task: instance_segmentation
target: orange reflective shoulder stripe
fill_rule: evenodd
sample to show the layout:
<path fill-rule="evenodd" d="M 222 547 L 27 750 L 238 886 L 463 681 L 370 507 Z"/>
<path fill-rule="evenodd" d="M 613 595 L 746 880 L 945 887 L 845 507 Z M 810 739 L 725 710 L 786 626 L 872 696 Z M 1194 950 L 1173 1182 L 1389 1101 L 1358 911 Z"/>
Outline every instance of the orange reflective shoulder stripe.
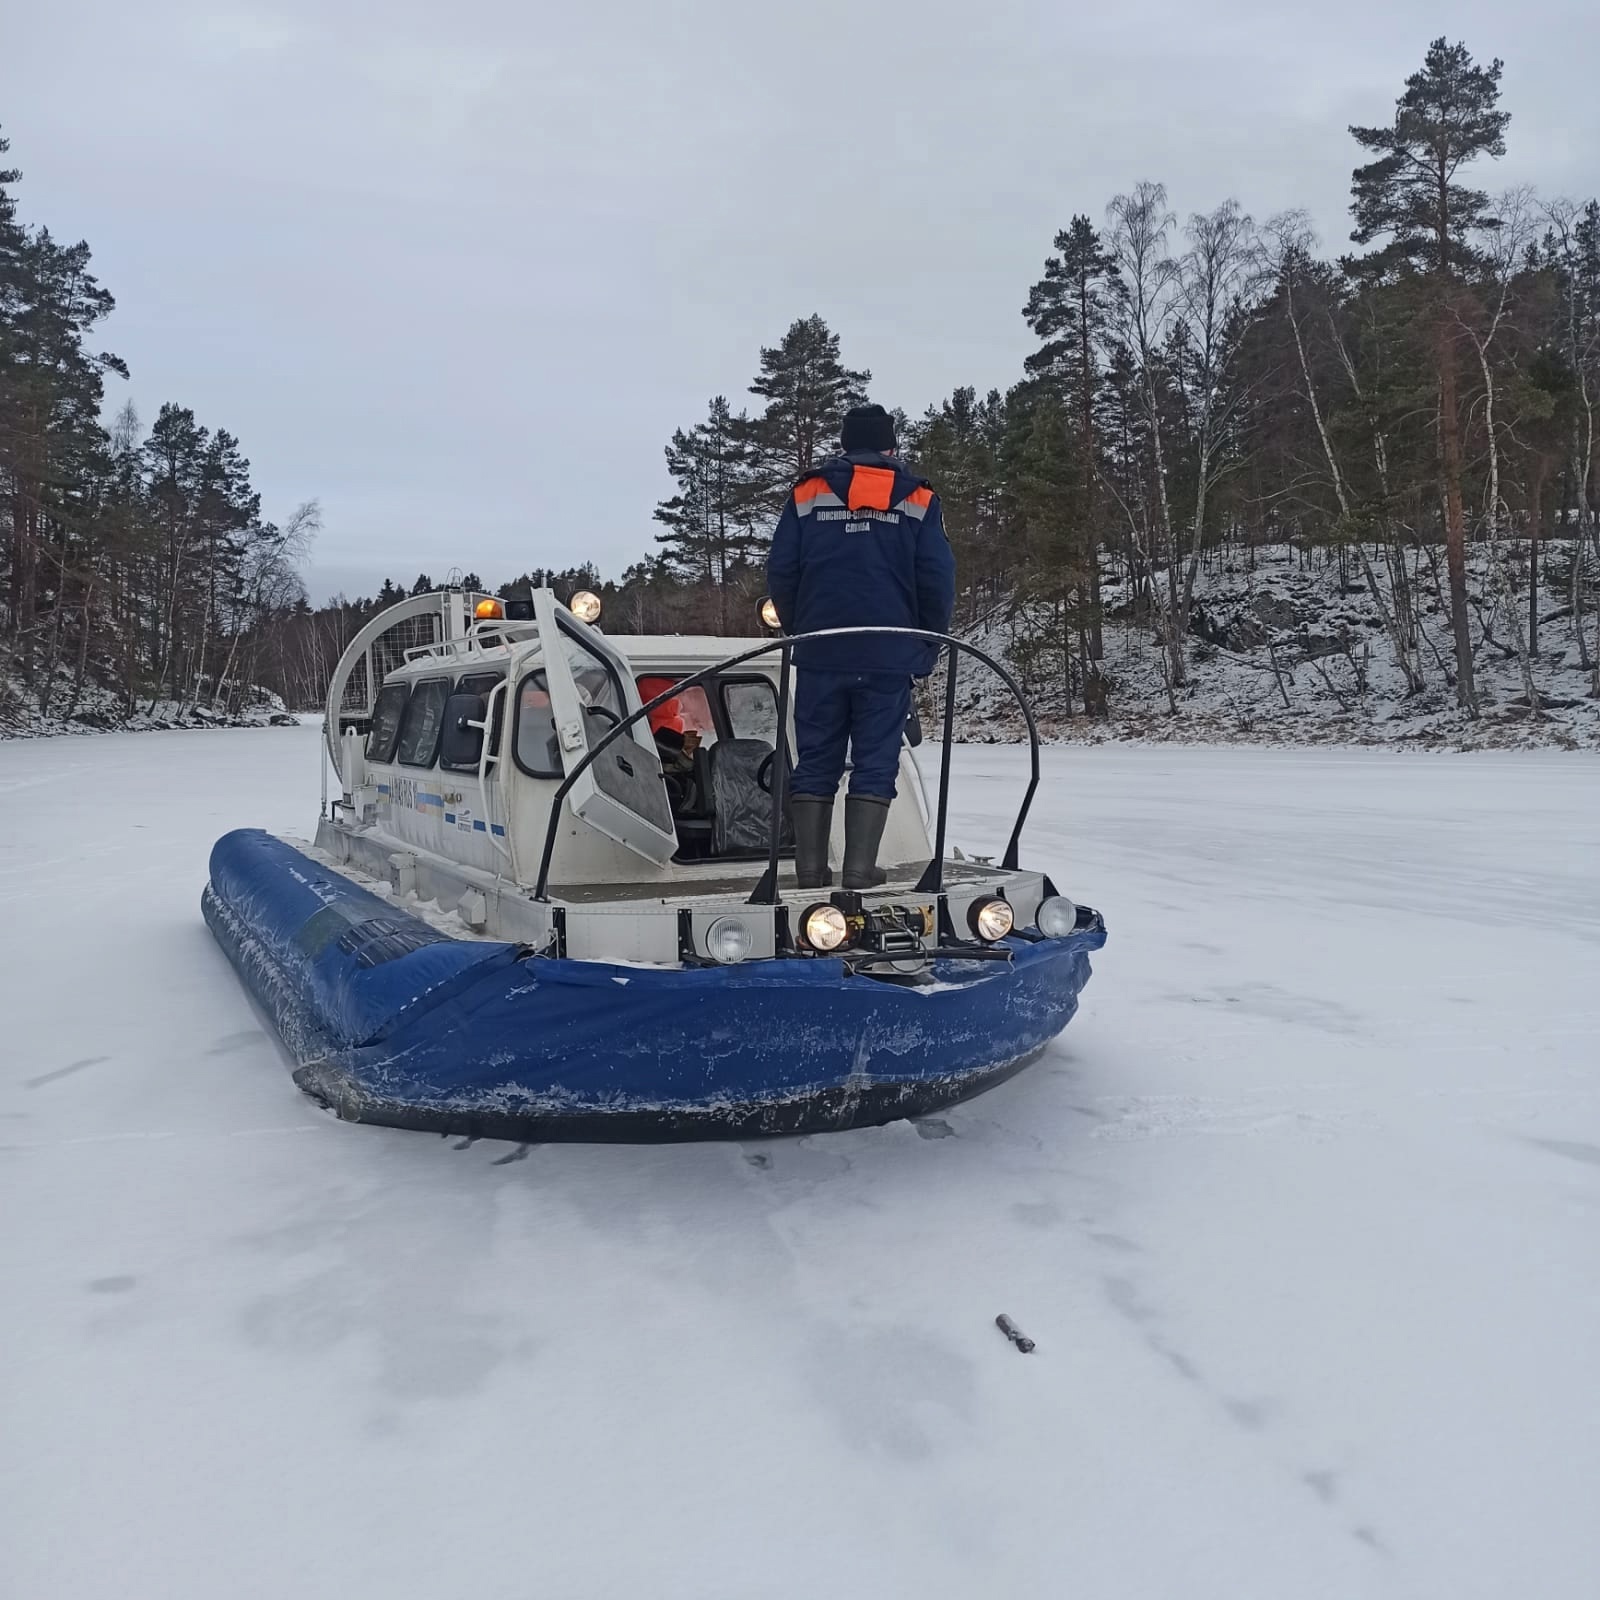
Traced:
<path fill-rule="evenodd" d="M 825 478 L 819 476 L 807 479 L 798 484 L 793 492 L 794 499 L 797 505 L 808 503 L 822 493 L 827 492 L 829 487 Z"/>
<path fill-rule="evenodd" d="M 865 509 L 889 510 L 896 475 L 893 469 L 877 468 L 858 465 L 853 468 L 847 503 L 850 510 Z"/>
<path fill-rule="evenodd" d="M 931 489 L 925 486 L 914 489 L 897 504 L 895 509 L 921 522 L 926 516 L 934 497 Z"/>

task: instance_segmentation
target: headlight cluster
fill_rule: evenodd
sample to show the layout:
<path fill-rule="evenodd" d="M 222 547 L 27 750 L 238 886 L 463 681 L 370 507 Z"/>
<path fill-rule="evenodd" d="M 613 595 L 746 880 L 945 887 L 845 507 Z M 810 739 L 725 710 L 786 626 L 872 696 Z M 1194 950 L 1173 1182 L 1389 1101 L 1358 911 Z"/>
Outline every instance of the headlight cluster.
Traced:
<path fill-rule="evenodd" d="M 915 907 L 854 914 L 833 902 L 817 902 L 807 907 L 798 918 L 798 943 L 816 954 L 831 954 L 848 948 L 870 935 L 869 944 L 881 933 L 934 936 L 935 918 L 932 907 Z M 705 954 L 720 964 L 736 964 L 748 959 L 754 946 L 750 925 L 738 915 L 725 915 L 713 920 L 705 934 Z M 1015 913 L 1011 904 L 999 894 L 976 898 L 967 908 L 967 924 L 973 936 L 987 944 L 997 943 L 1015 930 Z M 1066 896 L 1050 895 L 1041 900 L 1034 919 L 1040 935 L 1053 939 L 1065 938 L 1076 929 L 1079 908 Z"/>
<path fill-rule="evenodd" d="M 844 895 L 829 902 L 814 903 L 801 913 L 797 923 L 798 941 L 803 948 L 816 953 L 833 953 L 860 944 L 875 950 L 886 948 L 884 941 L 914 941 L 933 936 L 937 923 L 932 905 L 861 907 L 858 896 Z"/>
<path fill-rule="evenodd" d="M 1014 927 L 1014 912 L 1009 902 L 997 896 L 979 898 L 972 902 L 968 909 L 968 921 L 971 931 L 983 941 L 992 943 L 1008 935 Z"/>
<path fill-rule="evenodd" d="M 800 937 L 809 948 L 822 952 L 832 952 L 846 945 L 853 938 L 850 923 L 844 912 L 830 903 L 818 903 L 805 910 L 800 919 Z"/>
<path fill-rule="evenodd" d="M 711 959 L 724 964 L 736 964 L 749 957 L 753 942 L 750 928 L 744 920 L 736 916 L 726 915 L 713 921 L 706 933 L 706 950 Z"/>

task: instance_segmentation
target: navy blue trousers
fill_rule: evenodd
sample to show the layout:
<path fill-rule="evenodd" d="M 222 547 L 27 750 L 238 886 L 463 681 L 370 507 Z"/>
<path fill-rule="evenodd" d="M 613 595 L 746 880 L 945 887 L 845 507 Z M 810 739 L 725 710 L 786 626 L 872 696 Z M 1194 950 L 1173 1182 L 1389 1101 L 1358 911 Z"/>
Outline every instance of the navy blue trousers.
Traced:
<path fill-rule="evenodd" d="M 834 796 L 844 770 L 848 744 L 852 769 L 849 791 L 853 794 L 894 798 L 900 749 L 911 702 L 911 680 L 905 676 L 871 673 L 837 673 L 800 668 L 796 674 L 795 693 L 796 763 L 791 788 L 793 794 Z"/>

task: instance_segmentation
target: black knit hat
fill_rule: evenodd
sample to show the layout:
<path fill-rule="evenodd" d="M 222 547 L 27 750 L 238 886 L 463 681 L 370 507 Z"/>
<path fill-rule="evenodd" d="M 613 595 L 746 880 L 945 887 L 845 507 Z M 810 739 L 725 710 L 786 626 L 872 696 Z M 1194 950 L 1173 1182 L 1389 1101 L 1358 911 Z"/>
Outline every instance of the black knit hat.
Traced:
<path fill-rule="evenodd" d="M 893 419 L 881 405 L 864 405 L 852 409 L 845 415 L 841 430 L 841 447 L 846 454 L 859 451 L 890 452 L 898 448 Z"/>

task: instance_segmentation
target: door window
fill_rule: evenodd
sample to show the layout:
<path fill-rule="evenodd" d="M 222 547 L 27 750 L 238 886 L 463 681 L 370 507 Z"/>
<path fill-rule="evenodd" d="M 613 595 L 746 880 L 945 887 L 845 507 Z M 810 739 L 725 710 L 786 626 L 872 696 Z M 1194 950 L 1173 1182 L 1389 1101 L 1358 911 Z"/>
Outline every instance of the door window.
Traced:
<path fill-rule="evenodd" d="M 646 765 L 633 738 L 626 734 L 617 737 L 591 768 L 597 790 L 669 834 L 673 826 L 666 790 L 662 782 L 658 760 Z M 558 628 L 560 640 L 578 694 L 587 745 L 592 750 L 627 713 L 621 686 L 610 664 L 590 650 L 581 640 Z"/>
<path fill-rule="evenodd" d="M 592 748 L 615 721 L 620 721 L 625 713 L 622 691 L 610 666 L 564 630 L 558 628 L 559 646 L 565 655 L 584 715 L 587 743 Z"/>
<path fill-rule="evenodd" d="M 777 713 L 775 687 L 769 680 L 752 678 L 724 682 L 721 690 L 724 708 L 733 738 L 760 739 L 773 747 L 777 742 Z"/>
<path fill-rule="evenodd" d="M 542 668 L 524 676 L 518 691 L 513 755 L 517 766 L 531 777 L 560 778 L 563 772 L 546 674 Z"/>
<path fill-rule="evenodd" d="M 501 673 L 480 673 L 463 676 L 459 681 L 456 688 L 457 693 L 481 695 L 487 699 L 496 686 L 505 681 Z M 501 728 L 503 724 L 507 695 L 503 693 L 495 698 L 489 734 L 491 755 L 498 755 Z"/>
<path fill-rule="evenodd" d="M 628 711 L 638 707 L 628 665 L 606 639 L 557 606 L 548 588 L 534 592 L 533 601 L 556 746 L 551 753 L 565 769 L 571 814 L 619 844 L 653 862 L 664 865 L 677 846 L 658 751 L 642 716 L 629 722 Z"/>

